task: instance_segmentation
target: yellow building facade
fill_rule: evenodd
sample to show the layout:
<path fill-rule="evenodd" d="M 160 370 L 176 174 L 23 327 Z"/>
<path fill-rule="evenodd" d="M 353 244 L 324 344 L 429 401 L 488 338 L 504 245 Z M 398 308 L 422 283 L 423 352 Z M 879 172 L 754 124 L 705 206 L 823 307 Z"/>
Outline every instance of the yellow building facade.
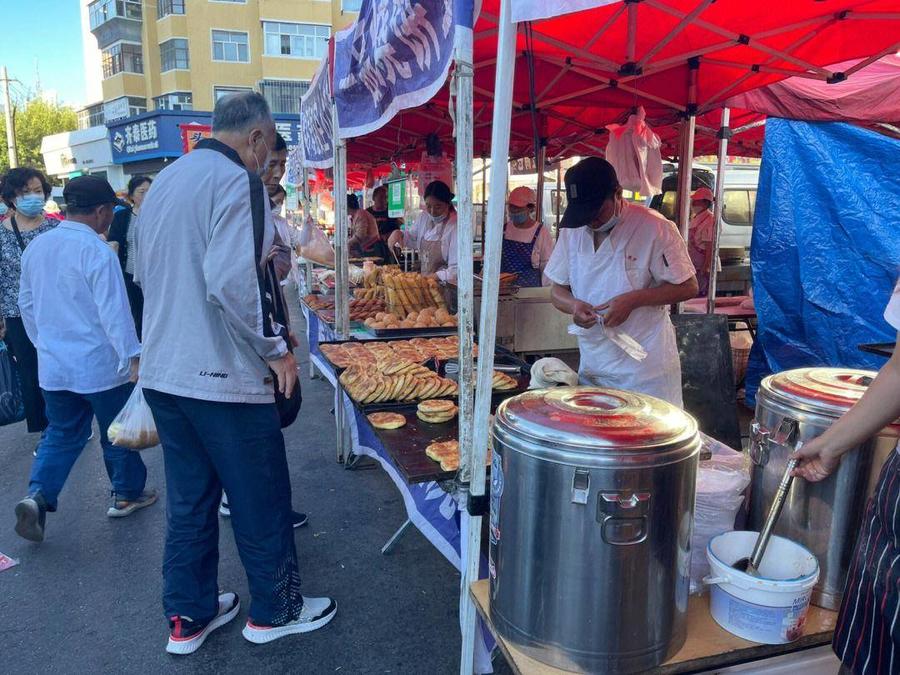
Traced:
<path fill-rule="evenodd" d="M 300 99 L 327 49 L 329 37 L 355 20 L 361 0 L 95 0 L 88 6 L 90 30 L 100 48 L 103 71 L 103 118 L 106 123 L 152 110 L 211 111 L 218 97 L 235 91 L 256 90 L 267 98 L 274 114 L 298 114 Z"/>

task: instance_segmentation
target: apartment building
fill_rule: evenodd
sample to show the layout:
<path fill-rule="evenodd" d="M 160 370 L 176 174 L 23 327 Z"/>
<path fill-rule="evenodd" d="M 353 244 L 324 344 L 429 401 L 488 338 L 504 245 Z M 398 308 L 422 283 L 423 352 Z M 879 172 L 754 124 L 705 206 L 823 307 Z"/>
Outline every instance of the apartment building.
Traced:
<path fill-rule="evenodd" d="M 181 139 L 172 137 L 187 125 L 207 125 L 217 98 L 235 91 L 257 90 L 267 98 L 283 135 L 295 135 L 299 115 L 299 101 L 327 49 L 329 36 L 354 21 L 362 0 L 94 0 L 87 5 L 89 34 L 84 41 L 95 40 L 101 56 L 102 99 L 81 112 L 82 127 L 92 126 L 101 121 L 108 127 L 114 162 L 126 164 L 126 173 L 155 172 L 181 152 Z"/>

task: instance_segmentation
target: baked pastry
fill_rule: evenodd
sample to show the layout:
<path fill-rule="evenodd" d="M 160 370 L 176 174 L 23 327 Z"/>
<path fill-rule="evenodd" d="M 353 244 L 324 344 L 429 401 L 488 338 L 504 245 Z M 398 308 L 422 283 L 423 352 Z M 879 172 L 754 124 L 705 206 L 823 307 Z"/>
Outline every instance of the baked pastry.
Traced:
<path fill-rule="evenodd" d="M 402 428 L 406 423 L 406 419 L 404 415 L 398 413 L 386 412 L 375 412 L 366 416 L 374 428 L 386 430 Z"/>

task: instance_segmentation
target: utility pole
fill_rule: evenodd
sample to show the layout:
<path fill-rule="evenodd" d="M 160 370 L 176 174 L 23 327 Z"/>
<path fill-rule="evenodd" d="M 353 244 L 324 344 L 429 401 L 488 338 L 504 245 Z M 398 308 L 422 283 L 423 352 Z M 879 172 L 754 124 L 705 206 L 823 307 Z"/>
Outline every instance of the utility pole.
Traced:
<path fill-rule="evenodd" d="M 13 113 L 9 90 L 10 78 L 9 80 L 6 66 L 2 66 L 0 70 L 0 81 L 2 84 L 5 113 L 7 144 L 8 152 L 9 168 L 15 168 L 18 166 L 17 155 L 17 149 L 14 130 L 14 126 Z"/>

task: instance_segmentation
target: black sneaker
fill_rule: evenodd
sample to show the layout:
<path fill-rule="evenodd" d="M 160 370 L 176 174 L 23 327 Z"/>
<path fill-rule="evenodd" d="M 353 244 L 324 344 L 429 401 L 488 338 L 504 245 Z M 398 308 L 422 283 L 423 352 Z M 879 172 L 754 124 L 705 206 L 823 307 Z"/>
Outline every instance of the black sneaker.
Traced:
<path fill-rule="evenodd" d="M 22 537 L 33 542 L 42 542 L 44 538 L 45 521 L 47 509 L 46 503 L 40 494 L 39 494 L 27 497 L 16 504 L 15 513 L 17 520 L 14 531 Z"/>
<path fill-rule="evenodd" d="M 234 619 L 240 610 L 240 600 L 236 593 L 226 592 L 218 595 L 218 615 L 206 623 L 195 622 L 188 617 L 180 616 L 174 616 L 169 619 L 170 634 L 166 648 L 167 652 L 171 654 L 186 655 L 194 652 L 200 648 L 210 633 Z"/>
<path fill-rule="evenodd" d="M 304 596 L 302 609 L 299 617 L 295 620 L 282 625 L 270 626 L 254 624 L 252 620 L 248 620 L 242 632 L 245 639 L 256 644 L 264 644 L 289 635 L 312 632 L 328 624 L 336 616 L 337 606 L 333 599 L 327 597 L 313 598 Z"/>
<path fill-rule="evenodd" d="M 297 529 L 308 525 L 308 518 L 307 514 L 294 511 L 292 511 L 292 525 L 293 529 Z"/>

